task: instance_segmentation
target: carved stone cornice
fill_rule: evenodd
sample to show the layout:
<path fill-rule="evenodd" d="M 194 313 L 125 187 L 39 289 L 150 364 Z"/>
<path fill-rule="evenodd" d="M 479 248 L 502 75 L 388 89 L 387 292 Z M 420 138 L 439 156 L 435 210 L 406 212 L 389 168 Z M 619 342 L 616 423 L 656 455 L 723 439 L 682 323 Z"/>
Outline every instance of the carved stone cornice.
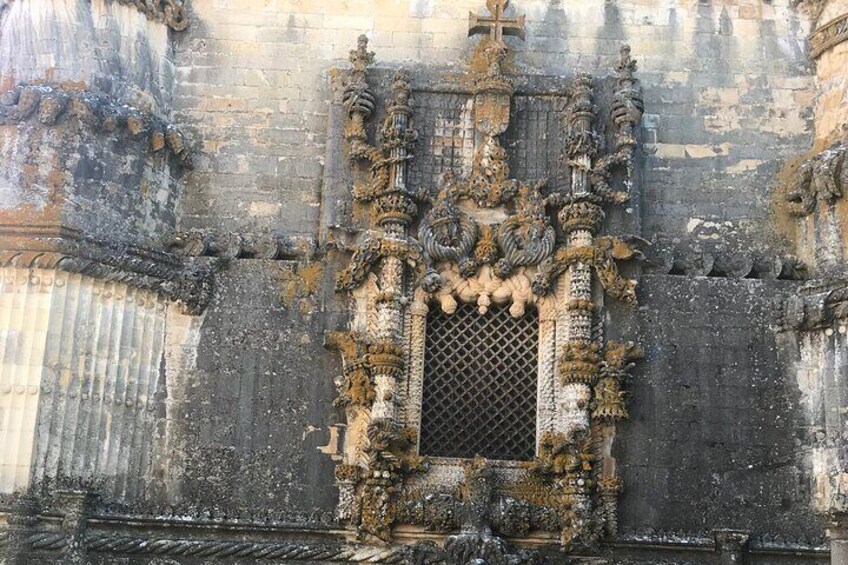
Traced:
<path fill-rule="evenodd" d="M 189 26 L 189 17 L 185 6 L 183 0 L 116 0 L 119 4 L 133 6 L 140 12 L 146 15 L 147 18 L 164 24 L 175 31 L 183 31 Z"/>
<path fill-rule="evenodd" d="M 54 269 L 127 284 L 156 292 L 179 303 L 185 312 L 192 315 L 201 313 L 211 300 L 213 289 L 212 272 L 207 266 L 185 262 L 179 257 L 171 254 L 128 245 L 117 246 L 85 238 L 77 231 L 67 228 L 28 226 L 0 226 L 0 267 Z"/>
<path fill-rule="evenodd" d="M 0 94 L 0 126 L 35 121 L 45 126 L 54 126 L 64 122 L 75 122 L 85 129 L 106 134 L 121 132 L 131 139 L 146 141 L 150 153 L 166 151 L 174 156 L 178 164 L 187 168 L 191 167 L 190 151 L 184 135 L 172 124 L 150 112 L 120 102 L 106 95 L 94 91 L 74 89 L 59 85 L 39 84 L 19 85 L 19 86 Z"/>
<path fill-rule="evenodd" d="M 824 24 L 811 33 L 809 37 L 810 47 L 810 58 L 814 60 L 821 56 L 826 51 L 848 39 L 848 13 L 845 13 Z"/>

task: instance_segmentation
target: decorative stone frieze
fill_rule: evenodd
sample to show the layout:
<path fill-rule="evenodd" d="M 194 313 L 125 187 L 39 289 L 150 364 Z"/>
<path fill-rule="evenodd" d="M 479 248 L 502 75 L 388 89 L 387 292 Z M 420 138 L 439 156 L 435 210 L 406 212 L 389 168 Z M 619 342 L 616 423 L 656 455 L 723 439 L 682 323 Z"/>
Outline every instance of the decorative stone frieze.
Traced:
<path fill-rule="evenodd" d="M 814 60 L 821 56 L 824 52 L 845 41 L 848 40 L 848 13 L 841 15 L 830 21 L 816 28 L 809 36 L 810 48 L 810 58 Z"/>
<path fill-rule="evenodd" d="M 622 276 L 617 263 L 642 256 L 633 240 L 607 235 L 599 236 L 606 218 L 605 207 L 624 204 L 630 196 L 642 102 L 629 47 L 622 48 L 607 118 L 600 117 L 592 98 L 595 79 L 583 73 L 562 87 L 568 102 L 563 118 L 566 133 L 564 162 L 572 175 L 568 190 L 550 190 L 545 179 L 522 181 L 511 177 L 507 150 L 501 139 L 509 129 L 515 82 L 505 69 L 510 52 L 503 35 L 523 37 L 523 17 L 506 18 L 507 0 L 488 0 L 489 15 L 470 17 L 469 35 L 485 33 L 471 58 L 468 94 L 476 143 L 464 174 L 449 168 L 443 171 L 438 186 L 411 187 L 405 171 L 418 137 L 411 122 L 415 107 L 409 75 L 401 71 L 393 77 L 377 145 L 369 143 L 367 120 L 381 112 L 367 78 L 374 58 L 363 35 L 349 58 L 352 64 L 340 99 L 347 117 L 343 132 L 352 173 L 351 198 L 369 206 L 369 230 L 338 278 L 336 288 L 351 297 L 351 331 L 327 334 L 327 345 L 342 351 L 343 373 L 336 381 L 339 405 L 347 416 L 346 442 L 336 475 L 340 495 L 338 513 L 363 540 L 389 542 L 398 525 L 416 526 L 432 532 L 451 533 L 432 558 L 457 565 L 483 559 L 492 563 L 522 562 L 523 557 L 509 551 L 500 536 L 525 536 L 531 531 L 550 532 L 567 549 L 590 547 L 617 530 L 616 500 L 622 486 L 609 451 L 616 422 L 627 417 L 626 380 L 639 351 L 635 344 L 604 343 L 597 316 L 602 307 L 599 292 L 628 303 L 636 302 L 635 282 Z M 524 463 L 423 458 L 418 451 L 428 311 L 435 307 L 452 316 L 460 302 L 474 305 L 482 317 L 494 306 L 508 307 L 509 316 L 522 317 L 530 307 L 539 311 L 538 400 L 535 458 Z M 596 122 L 609 119 L 612 134 L 608 152 Z"/>
<path fill-rule="evenodd" d="M 47 126 L 52 126 L 62 121 L 71 122 L 92 131 L 106 133 L 120 132 L 134 140 L 145 140 L 149 151 L 155 153 L 165 150 L 174 156 L 177 163 L 183 167 L 191 168 L 190 149 L 184 135 L 172 124 L 149 112 L 114 100 L 105 95 L 91 91 L 74 89 L 58 85 L 33 84 L 20 86 L 0 94 L 0 125 L 16 124 L 31 121 Z"/>

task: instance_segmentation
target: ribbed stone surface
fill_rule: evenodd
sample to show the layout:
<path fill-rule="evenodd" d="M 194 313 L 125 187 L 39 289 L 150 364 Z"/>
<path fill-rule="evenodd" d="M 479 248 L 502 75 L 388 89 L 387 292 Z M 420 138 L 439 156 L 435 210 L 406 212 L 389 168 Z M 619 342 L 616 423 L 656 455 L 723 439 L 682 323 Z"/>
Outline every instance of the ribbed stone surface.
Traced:
<path fill-rule="evenodd" d="M 159 296 L 124 285 L 51 270 L 6 268 L 0 271 L 0 414 L 0 445 L 9 447 L 0 450 L 0 492 L 7 493 L 33 482 L 65 475 L 76 480 L 104 480 L 105 494 L 119 497 L 141 493 L 150 470 L 158 403 L 164 382 L 159 378 L 163 351 L 166 304 Z"/>

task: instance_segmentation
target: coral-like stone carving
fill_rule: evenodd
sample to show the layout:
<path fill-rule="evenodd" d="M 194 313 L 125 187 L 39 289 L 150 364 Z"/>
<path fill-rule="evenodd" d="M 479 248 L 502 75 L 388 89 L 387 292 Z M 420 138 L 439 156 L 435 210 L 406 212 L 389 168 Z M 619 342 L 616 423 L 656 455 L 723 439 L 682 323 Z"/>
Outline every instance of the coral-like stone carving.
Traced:
<path fill-rule="evenodd" d="M 133 6 L 150 19 L 163 23 L 175 31 L 181 31 L 186 29 L 189 24 L 189 18 L 184 4 L 182 0 L 117 0 L 120 4 Z"/>
<path fill-rule="evenodd" d="M 832 145 L 827 149 L 801 163 L 792 179 L 786 198 L 790 206 L 790 213 L 796 216 L 805 216 L 811 214 L 816 208 L 818 202 L 822 201 L 826 204 L 830 205 L 843 196 L 845 190 L 848 186 L 848 167 L 844 167 L 847 148 L 845 141 L 841 141 Z"/>
<path fill-rule="evenodd" d="M 405 173 L 417 136 L 412 125 L 413 104 L 410 76 L 401 71 L 394 76 L 382 126 L 376 128 L 378 143 L 369 142 L 367 121 L 377 113 L 377 101 L 368 83 L 368 69 L 374 60 L 363 35 L 349 57 L 352 65 L 342 97 L 353 200 L 369 205 L 370 229 L 337 279 L 336 289 L 351 295 L 353 332 L 329 334 L 327 344 L 342 351 L 343 373 L 337 380 L 337 404 L 347 415 L 346 445 L 336 475 L 340 496 L 338 514 L 363 541 L 390 542 L 396 525 L 418 525 L 431 532 L 461 532 L 446 537 L 443 548 L 419 543 L 407 550 L 413 558 L 449 563 L 520 563 L 531 556 L 509 551 L 501 536 L 524 536 L 535 530 L 558 532 L 564 548 L 586 547 L 617 531 L 616 500 L 621 487 L 604 438 L 615 437 L 607 428 L 627 417 L 625 380 L 639 350 L 633 344 L 603 343 L 603 329 L 596 319 L 601 304 L 591 290 L 595 281 L 613 298 L 635 303 L 635 282 L 621 275 L 617 263 L 642 256 L 633 240 L 600 235 L 607 216 L 603 207 L 628 202 L 634 170 L 635 132 L 643 110 L 629 47 L 622 48 L 609 114 L 611 141 L 608 151 L 597 129 L 592 76 L 578 74 L 568 89 L 564 162 L 572 174 L 568 191 L 549 191 L 544 179 L 524 181 L 511 178 L 507 150 L 500 137 L 509 129 L 514 82 L 506 72 L 509 50 L 503 36 L 524 37 L 524 17 L 507 18 L 507 0 L 488 0 L 489 16 L 470 15 L 469 35 L 485 34 L 472 57 L 469 87 L 476 144 L 467 175 L 445 170 L 437 187 L 409 188 Z M 536 457 L 507 475 L 482 458 L 465 461 L 463 482 L 432 485 L 433 467 L 445 470 L 445 462 L 424 460 L 418 453 L 427 312 L 435 306 L 452 315 L 460 301 L 475 304 L 483 317 L 493 304 L 508 306 L 510 316 L 523 317 L 529 306 L 539 310 L 539 381 L 556 401 L 539 408 Z M 417 240 L 408 232 L 417 224 Z"/>

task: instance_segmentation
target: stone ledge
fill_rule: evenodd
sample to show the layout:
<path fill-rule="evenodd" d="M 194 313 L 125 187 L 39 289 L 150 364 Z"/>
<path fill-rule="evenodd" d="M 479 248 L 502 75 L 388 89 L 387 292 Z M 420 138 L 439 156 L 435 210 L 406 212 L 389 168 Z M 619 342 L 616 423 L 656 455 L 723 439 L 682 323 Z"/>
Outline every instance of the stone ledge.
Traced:
<path fill-rule="evenodd" d="M 55 269 L 87 275 L 96 278 L 123 282 L 130 285 L 160 293 L 164 296 L 179 303 L 187 314 L 201 314 L 210 301 L 213 291 L 212 271 L 206 264 L 187 261 L 175 255 L 129 245 L 112 245 L 86 238 L 77 231 L 67 228 L 0 225 L 0 266 L 6 267 Z"/>

